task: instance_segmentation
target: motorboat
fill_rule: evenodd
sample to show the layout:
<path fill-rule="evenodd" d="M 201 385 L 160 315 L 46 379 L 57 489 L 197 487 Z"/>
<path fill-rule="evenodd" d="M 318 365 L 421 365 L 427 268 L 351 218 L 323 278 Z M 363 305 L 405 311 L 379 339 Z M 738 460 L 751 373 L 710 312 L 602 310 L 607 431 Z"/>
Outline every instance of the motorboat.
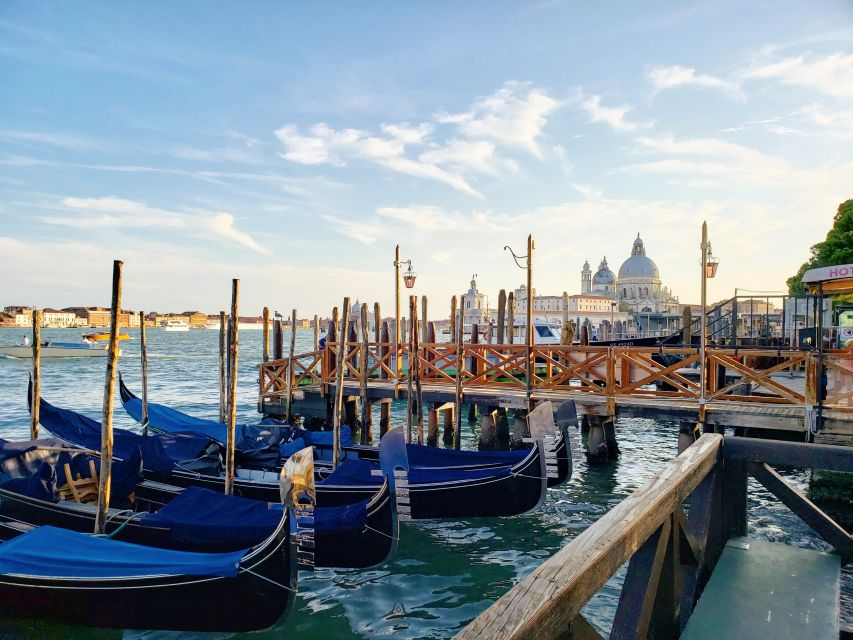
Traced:
<path fill-rule="evenodd" d="M 85 340 L 98 341 L 108 341 L 110 338 L 110 332 L 99 332 L 97 333 L 87 334 L 83 336 Z M 118 333 L 118 341 L 126 341 L 131 339 L 131 335 L 124 333 Z"/>
<path fill-rule="evenodd" d="M 166 322 L 163 326 L 164 330 L 171 332 L 182 332 L 191 330 L 189 324 L 183 321 L 175 320 L 171 320 Z"/>
<path fill-rule="evenodd" d="M 68 342 L 48 341 L 41 344 L 40 358 L 65 358 L 88 357 L 107 357 L 109 344 L 99 344 L 95 342 Z M 0 346 L 0 354 L 9 357 L 24 359 L 31 359 L 33 355 L 33 347 L 29 345 Z M 121 348 L 118 353 L 121 355 Z"/>

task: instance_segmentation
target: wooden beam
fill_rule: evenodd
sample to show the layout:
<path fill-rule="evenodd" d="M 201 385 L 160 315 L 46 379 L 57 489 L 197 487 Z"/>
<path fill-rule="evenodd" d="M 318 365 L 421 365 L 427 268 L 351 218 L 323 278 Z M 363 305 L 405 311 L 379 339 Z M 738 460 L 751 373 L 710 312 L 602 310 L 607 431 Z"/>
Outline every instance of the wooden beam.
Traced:
<path fill-rule="evenodd" d="M 849 562 L 853 557 L 853 537 L 795 487 L 788 482 L 766 463 L 749 463 L 748 470 L 753 477 L 810 527 L 834 547 L 845 562 Z"/>
<path fill-rule="evenodd" d="M 601 635 L 595 629 L 586 619 L 582 614 L 578 614 L 570 625 L 567 634 L 568 640 L 603 640 Z"/>
<path fill-rule="evenodd" d="M 723 451 L 726 460 L 766 463 L 772 465 L 792 466 L 837 471 L 849 471 L 853 466 L 853 448 L 830 445 L 811 444 L 726 436 Z"/>
<path fill-rule="evenodd" d="M 682 454 L 668 463 L 647 482 L 533 571 L 455 636 L 462 640 L 476 638 L 559 638 L 585 604 L 670 516 L 674 509 L 689 495 L 716 464 L 723 437 L 718 434 L 706 434 Z"/>
<path fill-rule="evenodd" d="M 111 467 L 113 451 L 113 433 L 112 424 L 117 364 L 119 355 L 118 335 L 119 331 L 118 327 L 121 308 L 122 288 L 122 272 L 123 262 L 115 259 L 113 263 L 110 338 L 108 352 L 106 376 L 104 389 L 101 434 L 100 477 L 99 482 L 98 503 L 94 528 L 94 533 L 99 534 L 105 533 L 107 517 L 109 509 L 111 486 Z"/>
<path fill-rule="evenodd" d="M 671 530 L 670 520 L 667 518 L 631 558 L 621 592 L 610 636 L 611 640 L 623 640 L 646 637 L 655 601 L 659 581 Z"/>

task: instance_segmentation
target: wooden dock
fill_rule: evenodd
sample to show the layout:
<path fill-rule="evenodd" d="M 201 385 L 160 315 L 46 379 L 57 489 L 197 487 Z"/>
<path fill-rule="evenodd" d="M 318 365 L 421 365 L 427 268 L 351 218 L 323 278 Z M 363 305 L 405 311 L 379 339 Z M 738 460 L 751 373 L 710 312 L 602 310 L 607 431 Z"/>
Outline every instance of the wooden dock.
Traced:
<path fill-rule="evenodd" d="M 770 466 L 777 465 L 847 471 L 853 470 L 853 448 L 737 438 L 707 433 L 642 486 L 539 566 L 458 633 L 457 640 L 538 638 L 599 638 L 603 637 L 584 617 L 580 610 L 627 561 L 627 568 L 609 638 L 723 638 L 746 637 L 773 640 L 788 638 L 839 638 L 840 565 L 853 559 L 853 538 Z M 834 547 L 831 554 L 746 539 L 748 521 L 748 479 L 750 475 Z"/>
<path fill-rule="evenodd" d="M 663 348 L 537 345 L 530 350 L 524 345 L 420 343 L 414 352 L 409 345 L 386 342 L 347 341 L 343 346 L 331 341 L 322 349 L 260 364 L 259 406 L 266 415 L 282 415 L 290 381 L 296 414 L 326 417 L 326 399 L 335 391 L 338 364 L 342 362 L 344 396 L 365 396 L 368 402 L 408 398 L 410 371 L 419 380 L 423 405 L 463 404 L 524 410 L 528 407 L 528 392 L 532 402 L 574 400 L 580 414 L 612 419 L 618 416 L 666 417 L 699 423 L 706 427 L 737 427 L 795 432 L 818 431 L 828 435 L 853 438 L 853 363 L 845 353 L 825 353 L 821 366 L 826 373 L 825 398 L 819 400 L 818 354 L 807 350 L 707 348 L 705 356 L 706 388 L 701 390 L 698 373 L 700 350 L 688 347 Z M 532 371 L 529 392 L 526 371 Z M 461 384 L 457 386 L 457 371 L 461 371 Z M 528 370 L 528 358 L 536 364 Z"/>

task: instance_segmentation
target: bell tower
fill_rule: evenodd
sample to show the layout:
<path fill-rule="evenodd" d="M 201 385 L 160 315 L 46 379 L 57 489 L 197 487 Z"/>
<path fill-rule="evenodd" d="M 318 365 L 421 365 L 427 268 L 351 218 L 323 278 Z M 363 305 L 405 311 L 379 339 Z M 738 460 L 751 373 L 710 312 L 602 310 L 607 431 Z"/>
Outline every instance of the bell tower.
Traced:
<path fill-rule="evenodd" d="M 581 294 L 587 294 L 591 292 L 591 286 L 592 274 L 588 260 L 586 260 L 583 267 L 581 274 Z"/>

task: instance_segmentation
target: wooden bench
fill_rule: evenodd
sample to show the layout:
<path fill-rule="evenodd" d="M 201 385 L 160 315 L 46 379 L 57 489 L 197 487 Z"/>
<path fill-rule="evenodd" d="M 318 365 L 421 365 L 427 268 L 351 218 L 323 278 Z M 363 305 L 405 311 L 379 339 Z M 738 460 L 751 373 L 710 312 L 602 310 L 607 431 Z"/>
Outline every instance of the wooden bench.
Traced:
<path fill-rule="evenodd" d="M 745 537 L 737 537 L 729 540 L 681 636 L 682 640 L 698 640 L 726 638 L 739 638 L 781 640 L 837 640 L 839 636 L 840 592 L 840 576 L 841 564 L 839 556 Z"/>

